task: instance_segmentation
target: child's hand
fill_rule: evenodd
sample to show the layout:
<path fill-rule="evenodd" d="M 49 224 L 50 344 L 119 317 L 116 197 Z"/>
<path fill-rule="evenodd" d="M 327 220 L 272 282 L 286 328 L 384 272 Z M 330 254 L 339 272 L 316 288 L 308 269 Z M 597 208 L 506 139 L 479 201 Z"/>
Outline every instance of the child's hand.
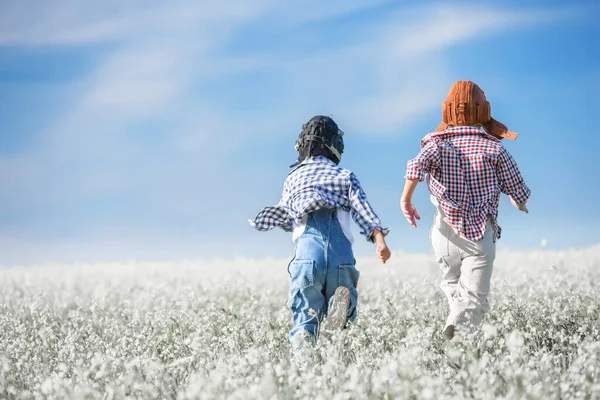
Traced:
<path fill-rule="evenodd" d="M 518 203 L 510 196 L 509 196 L 511 203 L 514 207 L 523 212 L 528 213 L 527 205 L 527 201 L 526 201 L 522 203 Z"/>
<path fill-rule="evenodd" d="M 391 253 L 387 245 L 383 239 L 382 241 L 377 243 L 377 247 L 376 252 L 378 258 L 385 264 L 388 259 L 390 258 L 391 254 Z"/>
<path fill-rule="evenodd" d="M 376 249 L 376 253 L 378 258 L 385 264 L 390 257 L 391 253 L 385 241 L 383 233 L 376 228 L 373 233 L 373 234 L 377 248 Z"/>
<path fill-rule="evenodd" d="M 414 205 L 409 201 L 401 201 L 401 208 L 404 215 L 410 225 L 416 228 L 417 227 L 416 222 L 416 220 L 420 220 L 420 216 L 417 211 Z"/>

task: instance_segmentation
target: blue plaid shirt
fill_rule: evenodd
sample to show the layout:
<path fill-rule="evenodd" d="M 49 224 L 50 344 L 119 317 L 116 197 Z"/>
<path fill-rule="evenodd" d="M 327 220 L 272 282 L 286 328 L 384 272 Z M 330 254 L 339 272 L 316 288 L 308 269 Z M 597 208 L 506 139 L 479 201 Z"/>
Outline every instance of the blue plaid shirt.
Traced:
<path fill-rule="evenodd" d="M 291 231 L 293 221 L 301 221 L 302 217 L 321 208 L 340 208 L 349 212 L 361 229 L 360 233 L 372 242 L 374 229 L 379 229 L 385 236 L 389 232 L 389 228 L 383 228 L 380 221 L 368 201 L 355 175 L 350 171 L 339 167 L 332 161 L 324 157 L 316 157 L 307 159 L 290 172 L 285 182 L 282 197 L 277 206 L 264 207 L 250 224 L 257 230 L 264 231 L 279 227 L 286 231 Z"/>

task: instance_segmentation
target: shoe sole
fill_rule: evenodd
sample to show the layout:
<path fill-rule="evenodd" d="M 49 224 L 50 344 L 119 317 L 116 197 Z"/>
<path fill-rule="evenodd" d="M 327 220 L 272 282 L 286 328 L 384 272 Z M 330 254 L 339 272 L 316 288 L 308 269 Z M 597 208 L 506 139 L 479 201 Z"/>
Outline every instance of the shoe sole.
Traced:
<path fill-rule="evenodd" d="M 453 325 L 449 325 L 444 329 L 443 334 L 445 338 L 445 339 L 449 341 L 453 339 L 455 335 L 455 326 Z"/>
<path fill-rule="evenodd" d="M 322 322 L 320 327 L 321 331 L 329 331 L 342 330 L 346 325 L 348 317 L 348 312 L 350 304 L 350 289 L 340 285 L 335 292 L 333 298 L 332 308 L 328 311 L 328 315 Z"/>

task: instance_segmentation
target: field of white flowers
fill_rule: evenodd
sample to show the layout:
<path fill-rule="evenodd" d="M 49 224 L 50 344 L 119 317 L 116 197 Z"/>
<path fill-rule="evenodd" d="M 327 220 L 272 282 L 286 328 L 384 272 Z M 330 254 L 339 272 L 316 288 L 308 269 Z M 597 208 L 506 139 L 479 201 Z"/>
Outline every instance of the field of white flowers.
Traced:
<path fill-rule="evenodd" d="M 386 266 L 376 263 L 374 258 L 359 259 L 359 316 L 351 328 L 318 345 L 316 364 L 301 372 L 289 359 L 287 334 L 290 326 L 290 312 L 286 307 L 287 285 L 286 260 L 218 260 L 210 262 L 134 263 L 91 265 L 64 265 L 0 269 L 0 398 L 194 399 L 301 398 L 328 399 L 600 399 L 600 246 L 583 250 L 526 252 L 500 252 L 494 270 L 492 308 L 480 330 L 460 343 L 445 343 L 440 332 L 448 308 L 438 286 L 440 276 L 432 256 L 396 253 Z"/>

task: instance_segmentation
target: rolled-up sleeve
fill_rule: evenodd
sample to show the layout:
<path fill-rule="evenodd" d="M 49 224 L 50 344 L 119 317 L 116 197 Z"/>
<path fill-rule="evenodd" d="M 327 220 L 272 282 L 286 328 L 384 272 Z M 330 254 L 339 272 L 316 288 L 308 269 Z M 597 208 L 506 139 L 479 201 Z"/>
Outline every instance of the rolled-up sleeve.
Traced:
<path fill-rule="evenodd" d="M 407 169 L 405 175 L 405 179 L 417 179 L 422 182 L 425 178 L 425 174 L 429 173 L 440 165 L 440 157 L 438 149 L 433 140 L 423 146 L 417 156 L 413 159 L 407 162 Z"/>
<path fill-rule="evenodd" d="M 384 235 L 388 235 L 390 228 L 384 228 L 380 220 L 367 200 L 366 195 L 355 175 L 351 172 L 350 177 L 350 184 L 349 197 L 351 209 L 351 214 L 354 221 L 360 226 L 360 234 L 365 236 L 369 242 L 374 242 L 373 231 L 376 229 L 380 230 Z"/>
<path fill-rule="evenodd" d="M 531 194 L 530 188 L 526 185 L 516 162 L 512 156 L 507 150 L 503 148 L 499 155 L 497 166 L 497 174 L 499 182 L 500 191 L 508 195 L 516 202 L 520 204 L 528 200 Z"/>

